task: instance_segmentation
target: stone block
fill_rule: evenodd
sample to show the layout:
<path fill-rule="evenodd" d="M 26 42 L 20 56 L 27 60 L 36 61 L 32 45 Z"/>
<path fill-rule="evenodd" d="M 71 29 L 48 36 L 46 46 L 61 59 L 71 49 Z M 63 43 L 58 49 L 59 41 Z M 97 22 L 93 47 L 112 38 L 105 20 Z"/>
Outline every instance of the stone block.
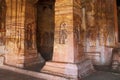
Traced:
<path fill-rule="evenodd" d="M 40 71 L 47 73 L 60 76 L 75 80 L 81 79 L 82 78 L 86 76 L 94 71 L 94 69 L 90 60 L 85 60 L 81 62 L 76 64 L 74 63 L 67 63 L 53 62 L 46 62 L 46 63 L 42 70 Z"/>

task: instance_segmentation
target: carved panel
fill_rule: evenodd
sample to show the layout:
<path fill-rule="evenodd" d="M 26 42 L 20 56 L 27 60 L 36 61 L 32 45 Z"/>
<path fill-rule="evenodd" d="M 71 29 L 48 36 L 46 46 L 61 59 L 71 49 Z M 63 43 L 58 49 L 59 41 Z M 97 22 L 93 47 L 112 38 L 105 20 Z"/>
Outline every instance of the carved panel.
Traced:
<path fill-rule="evenodd" d="M 108 56 L 112 55 L 111 54 L 110 50 L 111 50 L 110 48 L 107 50 L 106 46 L 109 46 L 110 47 L 115 45 L 115 31 L 114 27 L 115 29 L 114 22 L 114 7 L 113 0 L 81 0 L 81 7 L 85 9 L 85 16 L 86 32 L 86 52 L 90 52 L 89 55 L 93 58 L 91 59 L 95 59 L 96 63 L 94 64 L 103 64 L 104 61 L 106 65 L 107 64 L 111 61 L 108 60 L 110 60 Z M 98 55 L 97 54 L 96 52 L 100 52 L 101 57 L 94 56 L 94 55 Z M 85 19 L 82 19 L 82 23 L 83 21 Z M 105 55 L 102 55 L 103 54 Z"/>
<path fill-rule="evenodd" d="M 108 4 L 108 0 L 98 0 L 100 1 L 96 0 L 82 0 L 82 4 L 81 2 L 82 7 L 84 7 L 86 12 L 86 19 L 87 31 L 86 36 L 90 46 L 96 46 L 96 43 L 98 39 L 99 41 L 99 45 L 112 46 L 115 44 L 114 23 L 112 20 L 114 20 L 113 7 L 113 0 L 109 1 L 109 2 Z"/>
<path fill-rule="evenodd" d="M 28 49 L 33 49 L 34 47 L 34 34 L 35 36 L 34 29 L 34 24 L 36 23 L 33 22 L 31 23 L 26 24 L 25 31 L 25 35 L 26 33 L 25 38 L 26 42 L 25 43 Z"/>
<path fill-rule="evenodd" d="M 67 29 L 66 31 L 67 24 L 64 22 L 60 24 L 59 37 L 59 44 L 65 44 L 66 43 L 67 35 Z"/>

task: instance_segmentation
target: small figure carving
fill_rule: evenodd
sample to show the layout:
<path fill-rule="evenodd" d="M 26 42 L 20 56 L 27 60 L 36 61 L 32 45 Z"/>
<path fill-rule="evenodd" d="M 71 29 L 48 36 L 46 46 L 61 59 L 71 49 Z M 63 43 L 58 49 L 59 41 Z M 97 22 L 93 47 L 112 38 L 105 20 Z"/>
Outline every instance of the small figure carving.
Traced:
<path fill-rule="evenodd" d="M 80 27 L 78 23 L 78 26 L 76 26 L 74 31 L 75 35 L 75 37 L 78 43 L 80 43 Z"/>
<path fill-rule="evenodd" d="M 27 44 L 27 48 L 32 48 L 33 42 L 33 33 L 32 28 L 32 24 L 28 24 L 26 28 L 26 36 Z"/>
<path fill-rule="evenodd" d="M 59 40 L 59 44 L 65 44 L 67 38 L 67 34 L 66 25 L 67 27 L 66 23 L 62 22 L 64 23 L 61 23 L 60 28 L 59 37 L 60 35 Z"/>

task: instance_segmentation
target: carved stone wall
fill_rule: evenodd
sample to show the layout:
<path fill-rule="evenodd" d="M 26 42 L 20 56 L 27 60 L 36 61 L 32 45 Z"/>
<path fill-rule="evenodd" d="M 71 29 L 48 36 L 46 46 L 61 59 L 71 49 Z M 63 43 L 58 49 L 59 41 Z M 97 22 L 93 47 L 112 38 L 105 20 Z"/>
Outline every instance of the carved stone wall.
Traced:
<path fill-rule="evenodd" d="M 2 17 L 5 17 L 1 12 L 0 15 L 0 27 L 2 27 L 7 29 L 5 30 L 0 28 L 0 35 L 4 36 L 5 35 L 6 42 L 1 44 L 5 44 L 5 49 L 6 55 L 6 63 L 11 65 L 18 66 L 23 66 L 23 64 L 32 63 L 37 61 L 37 48 L 39 49 L 38 50 L 43 56 L 46 60 L 50 60 L 52 55 L 52 53 L 54 53 L 53 57 L 53 61 L 75 63 L 79 62 L 83 57 L 84 59 L 84 52 L 86 56 L 93 60 L 94 64 L 102 65 L 106 65 L 110 63 L 111 56 L 112 52 L 112 47 L 115 46 L 115 36 L 114 11 L 113 0 L 57 0 L 54 8 L 54 3 L 39 0 L 37 14 L 34 4 L 37 1 L 31 0 L 5 0 L 5 2 L 0 2 L 0 9 L 4 14 L 3 8 L 5 8 L 3 4 L 4 3 L 6 2 L 6 6 L 7 8 L 6 12 L 6 20 Z M 5 20 L 6 22 L 6 27 L 5 28 L 3 23 Z M 36 36 L 37 34 L 37 44 L 39 45 L 36 45 Z M 53 48 L 53 40 L 54 42 L 54 51 L 52 50 Z M 4 38 L 3 37 L 0 41 L 2 42 Z M 37 21 L 37 28 L 36 27 L 36 19 Z M 54 24 L 55 26 L 55 31 L 54 28 Z M 55 9 L 55 13 L 54 15 L 54 11 Z M 36 28 L 37 32 L 36 34 Z M 54 40 L 53 38 L 54 35 Z"/>
<path fill-rule="evenodd" d="M 25 9 L 25 0 L 16 0 L 18 1 L 14 0 L 10 1 L 11 0 L 6 0 L 7 7 L 6 16 L 6 45 L 5 43 L 6 47 L 6 52 L 7 50 L 6 59 L 6 64 L 12 65 L 15 66 L 23 67 L 24 59 L 24 27 L 25 13 L 24 15 Z"/>
<path fill-rule="evenodd" d="M 93 60 L 94 60 L 94 64 L 103 65 L 108 65 L 110 62 L 111 57 L 112 53 L 112 49 L 111 46 L 115 46 L 115 33 L 114 16 L 114 7 L 113 0 L 109 1 L 109 2 L 108 4 L 108 0 L 82 0 L 82 4 L 81 4 L 85 9 L 86 15 L 85 13 L 86 21 L 86 45 L 85 43 L 86 47 L 86 55 Z"/>
<path fill-rule="evenodd" d="M 83 52 L 84 52 L 85 48 L 85 41 L 86 43 L 85 36 L 86 31 L 85 18 L 85 10 L 81 5 L 81 0 L 74 0 L 73 4 L 74 2 L 73 9 L 73 28 L 74 32 L 73 30 L 74 34 L 73 32 L 74 36 L 74 51 L 76 55 L 74 56 L 75 58 L 75 62 L 79 62 L 81 60 L 85 58 L 85 56 Z"/>

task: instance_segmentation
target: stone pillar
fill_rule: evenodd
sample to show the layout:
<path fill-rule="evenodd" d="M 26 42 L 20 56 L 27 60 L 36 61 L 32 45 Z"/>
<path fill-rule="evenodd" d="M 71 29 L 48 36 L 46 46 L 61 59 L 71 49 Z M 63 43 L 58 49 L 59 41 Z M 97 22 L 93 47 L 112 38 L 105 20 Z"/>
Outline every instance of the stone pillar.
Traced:
<path fill-rule="evenodd" d="M 84 48 L 82 36 L 83 35 L 85 34 L 81 33 L 81 18 L 80 1 L 76 2 L 76 0 L 56 0 L 55 5 L 55 24 L 54 47 L 54 51 L 52 61 L 48 62 L 47 61 L 44 67 L 43 66 L 42 72 L 46 72 L 49 73 L 66 77 L 71 78 L 78 79 L 78 75 L 80 78 L 86 75 L 93 70 L 93 69 L 92 65 L 90 61 L 86 59 L 83 53 L 84 52 Z"/>
<path fill-rule="evenodd" d="M 30 0 L 6 0 L 7 7 L 6 16 L 6 49 L 7 53 L 5 59 L 5 63 L 9 65 L 15 66 L 16 67 L 20 67 L 22 68 L 34 65 L 35 64 L 40 63 L 39 57 L 37 53 L 36 43 L 35 36 L 36 38 L 35 34 L 36 35 L 35 31 L 36 27 L 35 20 L 35 10 L 33 4 L 35 2 L 27 2 Z"/>
<path fill-rule="evenodd" d="M 35 3 L 37 0 L 32 0 L 34 1 L 28 0 L 26 0 L 25 13 L 25 54 L 24 52 L 25 56 L 25 59 L 24 57 L 25 63 L 24 62 L 25 66 L 31 66 L 29 65 L 39 64 L 40 62 L 40 52 L 38 55 L 37 51 L 36 38 L 36 18 L 37 14 L 36 11 L 37 13 Z"/>

